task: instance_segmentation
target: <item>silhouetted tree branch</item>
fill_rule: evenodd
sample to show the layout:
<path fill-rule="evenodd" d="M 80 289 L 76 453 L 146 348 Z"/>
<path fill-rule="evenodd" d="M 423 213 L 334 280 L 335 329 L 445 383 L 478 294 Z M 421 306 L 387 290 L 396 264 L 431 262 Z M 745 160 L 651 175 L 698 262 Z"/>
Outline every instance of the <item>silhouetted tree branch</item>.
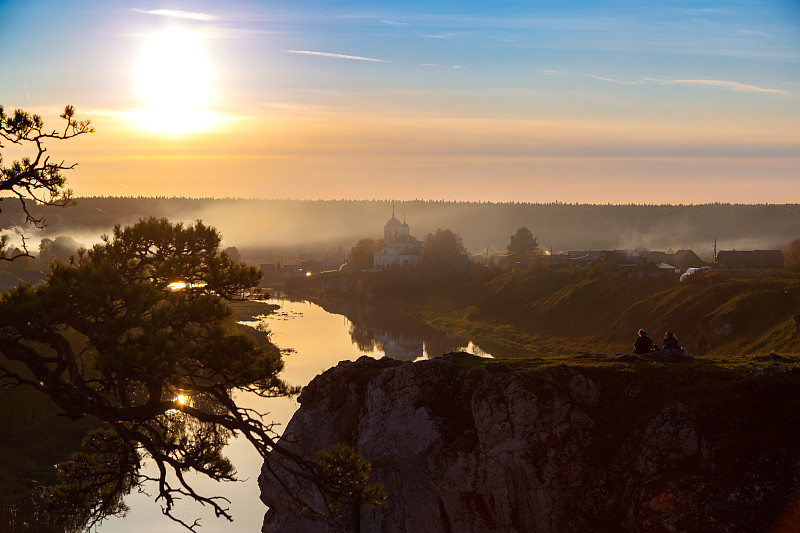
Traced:
<path fill-rule="evenodd" d="M 246 333 L 233 320 L 225 299 L 235 298 L 243 288 L 255 286 L 261 278 L 257 269 L 232 261 L 220 248 L 220 234 L 200 222 L 186 226 L 151 217 L 127 228 L 115 227 L 113 234 L 89 250 L 80 251 L 73 265 L 55 263 L 45 285 L 35 288 L 21 286 L 0 298 L 0 384 L 32 387 L 50 396 L 71 420 L 91 416 L 103 423 L 103 432 L 91 435 L 85 446 L 91 450 L 59 465 L 59 482 L 48 494 L 56 520 L 73 526 L 76 520 L 92 525 L 113 514 L 125 513 L 122 496 L 148 479 L 156 483 L 164 514 L 194 532 L 199 523 L 182 521 L 172 513 L 177 499 L 188 498 L 211 507 L 217 516 L 232 520 L 225 498 L 197 493 L 185 473 L 192 471 L 222 482 L 236 480 L 235 468 L 221 452 L 233 434 L 242 434 L 265 460 L 273 450 L 286 459 L 274 466 L 313 482 L 325 492 L 330 479 L 320 475 L 326 468 L 288 451 L 278 442 L 273 423 L 265 422 L 259 413 L 238 406 L 232 398 L 236 390 L 248 390 L 266 397 L 285 396 L 298 391 L 277 377 L 283 366 L 279 350 L 268 341 L 266 333 L 253 330 Z M 149 477 L 140 472 L 141 458 L 148 457 L 156 464 L 157 474 Z"/>
<path fill-rule="evenodd" d="M 312 481 L 328 502 L 326 468 L 287 451 L 277 440 L 273 422 L 264 422 L 260 414 L 238 406 L 233 399 L 234 391 L 250 391 L 265 397 L 284 396 L 298 391 L 277 377 L 283 366 L 278 349 L 269 342 L 266 331 L 244 332 L 233 320 L 225 300 L 235 299 L 260 282 L 260 273 L 220 251 L 220 234 L 199 222 L 186 226 L 150 217 L 129 228 L 114 227 L 113 235 L 67 264 L 56 262 L 43 286 L 32 288 L 24 284 L 0 297 L 0 386 L 29 387 L 48 395 L 73 421 L 91 415 L 103 425 L 85 437 L 83 451 L 59 464 L 58 481 L 45 495 L 54 531 L 90 528 L 108 516 L 126 513 L 123 496 L 149 479 L 157 485 L 163 513 L 193 532 L 200 522 L 184 522 L 172 513 L 177 500 L 184 497 L 211 507 L 217 516 L 231 519 L 225 498 L 197 493 L 185 473 L 194 472 L 222 482 L 236 479 L 236 471 L 221 450 L 233 435 L 240 432 L 265 459 L 274 451 L 285 459 L 272 467 Z M 56 140 L 67 140 L 94 131 L 89 121 L 77 121 L 73 107 L 68 105 L 60 116 L 66 123 L 63 130 L 46 130 L 40 116 L 17 109 L 9 116 L 0 105 L 0 149 L 12 143 L 29 155 L 4 166 L 0 154 L 0 199 L 17 198 L 28 223 L 41 228 L 46 221 L 31 214 L 30 204 L 65 206 L 74 202 L 63 173 L 77 165 L 49 159 L 46 144 Z M 156 464 L 156 476 L 141 473 L 141 461 L 148 456 Z M 0 236 L 0 258 L 6 258 L 6 236 Z M 29 256 L 25 239 L 14 257 Z M 293 494 L 300 507 L 318 516 L 326 510 L 310 510 Z M 53 253 L 56 242 L 43 243 L 42 252 Z"/>
<path fill-rule="evenodd" d="M 20 146 L 23 151 L 32 154 L 11 162 L 10 166 L 5 166 L 0 152 L 0 201 L 9 197 L 19 200 L 27 222 L 39 227 L 44 227 L 44 219 L 33 216 L 29 209 L 30 202 L 47 205 L 66 206 L 72 203 L 72 191 L 65 186 L 66 182 L 63 172 L 75 168 L 76 163 L 68 164 L 63 161 L 55 161 L 45 154 L 47 150 L 46 143 L 56 140 L 67 140 L 85 134 L 95 132 L 90 121 L 78 121 L 75 117 L 75 108 L 68 104 L 60 116 L 66 123 L 63 131 L 46 130 L 41 116 L 16 109 L 13 114 L 6 114 L 4 107 L 0 104 L 0 148 L 5 148 L 8 143 Z M 5 250 L 8 239 L 4 236 L 0 236 L 0 259 L 14 259 L 6 257 Z M 23 240 L 23 255 L 30 256 Z"/>

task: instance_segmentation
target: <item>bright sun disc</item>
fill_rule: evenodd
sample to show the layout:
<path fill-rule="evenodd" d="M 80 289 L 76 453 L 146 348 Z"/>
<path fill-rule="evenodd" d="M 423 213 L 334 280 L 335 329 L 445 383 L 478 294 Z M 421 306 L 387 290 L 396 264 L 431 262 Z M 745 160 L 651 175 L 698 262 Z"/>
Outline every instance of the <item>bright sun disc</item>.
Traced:
<path fill-rule="evenodd" d="M 202 34 L 178 29 L 170 29 L 148 36 L 135 73 L 139 97 L 144 107 L 130 114 L 144 129 L 168 133 L 188 133 L 205 131 L 214 127 L 220 118 L 204 109 L 213 101 L 213 70 L 205 49 L 205 39 Z"/>

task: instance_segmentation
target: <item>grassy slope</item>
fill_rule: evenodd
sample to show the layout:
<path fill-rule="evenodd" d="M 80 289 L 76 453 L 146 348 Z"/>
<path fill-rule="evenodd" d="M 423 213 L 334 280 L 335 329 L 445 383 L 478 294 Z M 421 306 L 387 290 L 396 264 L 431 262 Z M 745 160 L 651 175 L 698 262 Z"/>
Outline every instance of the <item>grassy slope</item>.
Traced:
<path fill-rule="evenodd" d="M 658 343 L 667 329 L 675 331 L 681 343 L 694 355 L 759 354 L 800 354 L 800 342 L 795 337 L 794 314 L 800 311 L 800 278 L 783 278 L 728 280 L 706 285 L 683 285 L 672 279 L 633 280 L 600 276 L 590 277 L 583 273 L 540 270 L 501 274 L 494 277 L 480 272 L 446 276 L 413 272 L 382 272 L 363 275 L 362 283 L 368 285 L 373 295 L 409 314 L 425 320 L 433 325 L 501 344 L 523 345 L 541 355 L 587 353 L 630 353 L 638 328 L 645 328 Z"/>

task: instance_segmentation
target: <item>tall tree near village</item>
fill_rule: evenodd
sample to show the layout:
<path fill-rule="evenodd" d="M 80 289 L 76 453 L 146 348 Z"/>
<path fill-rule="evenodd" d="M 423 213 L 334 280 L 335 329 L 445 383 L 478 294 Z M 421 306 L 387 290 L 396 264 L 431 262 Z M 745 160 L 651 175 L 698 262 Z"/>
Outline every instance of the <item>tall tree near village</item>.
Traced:
<path fill-rule="evenodd" d="M 512 264 L 518 262 L 526 266 L 538 251 L 539 245 L 537 240 L 528 228 L 523 226 L 517 229 L 515 233 L 510 236 L 510 241 L 507 247 L 509 258 Z"/>
<path fill-rule="evenodd" d="M 424 246 L 423 264 L 427 267 L 435 270 L 452 269 L 461 269 L 466 268 L 469 264 L 468 256 L 461 237 L 449 229 L 437 229 L 435 233 L 428 234 L 425 239 Z"/>
<path fill-rule="evenodd" d="M 375 239 L 367 238 L 361 238 L 351 250 L 349 258 L 349 269 L 364 270 L 374 268 L 374 253 L 379 250 L 380 245 Z"/>
<path fill-rule="evenodd" d="M 45 284 L 34 289 L 24 284 L 0 297 L 0 385 L 31 388 L 48 395 L 70 420 L 93 418 L 99 425 L 84 438 L 83 450 L 58 465 L 58 481 L 46 491 L 51 531 L 89 528 L 105 518 L 126 512 L 123 496 L 146 481 L 154 483 L 164 514 L 194 532 L 199 521 L 184 521 L 173 513 L 178 499 L 194 500 L 211 507 L 216 515 L 231 520 L 226 499 L 196 492 L 189 472 L 220 481 L 236 480 L 236 471 L 222 450 L 234 433 L 242 436 L 265 458 L 275 451 L 285 459 L 272 467 L 286 469 L 314 482 L 326 500 L 375 504 L 382 502 L 382 491 L 367 486 L 364 476 L 348 477 L 348 469 L 364 470 L 364 465 L 346 454 L 313 464 L 283 449 L 271 424 L 258 413 L 235 404 L 234 394 L 245 391 L 269 398 L 297 392 L 278 377 L 283 365 L 279 350 L 269 342 L 266 331 L 248 330 L 236 324 L 225 301 L 236 298 L 261 280 L 258 270 L 236 262 L 222 250 L 220 233 L 199 221 L 188 226 L 152 217 L 125 228 L 119 226 L 90 250 L 81 250 L 72 264 L 54 263 Z M 73 109 L 68 106 L 62 116 L 68 123 L 66 133 L 44 133 L 41 118 L 17 110 L 13 118 L 2 115 L 3 139 L 32 139 L 39 152 L 38 158 L 16 162 L 3 170 L 2 187 L 22 202 L 43 201 L 65 206 L 71 199 L 61 172 L 74 166 L 42 159 L 46 141 L 66 139 L 92 131 L 87 122 L 75 122 Z M 145 474 L 140 468 L 145 457 L 156 463 L 156 474 Z M 336 518 L 328 509 L 305 509 L 312 514 Z M 42 188 L 47 192 L 45 198 L 32 193 Z M 28 215 L 30 223 L 42 223 Z"/>

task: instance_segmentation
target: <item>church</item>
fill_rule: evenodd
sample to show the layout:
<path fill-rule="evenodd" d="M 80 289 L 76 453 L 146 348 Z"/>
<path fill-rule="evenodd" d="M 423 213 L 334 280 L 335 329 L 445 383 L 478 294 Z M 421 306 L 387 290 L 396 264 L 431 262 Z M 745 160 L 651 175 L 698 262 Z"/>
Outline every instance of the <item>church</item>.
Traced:
<path fill-rule="evenodd" d="M 392 216 L 384 226 L 384 241 L 382 249 L 374 254 L 374 268 L 415 267 L 421 265 L 423 257 L 423 243 L 409 234 L 409 227 L 405 220 L 401 223 L 395 216 L 394 206 Z"/>

